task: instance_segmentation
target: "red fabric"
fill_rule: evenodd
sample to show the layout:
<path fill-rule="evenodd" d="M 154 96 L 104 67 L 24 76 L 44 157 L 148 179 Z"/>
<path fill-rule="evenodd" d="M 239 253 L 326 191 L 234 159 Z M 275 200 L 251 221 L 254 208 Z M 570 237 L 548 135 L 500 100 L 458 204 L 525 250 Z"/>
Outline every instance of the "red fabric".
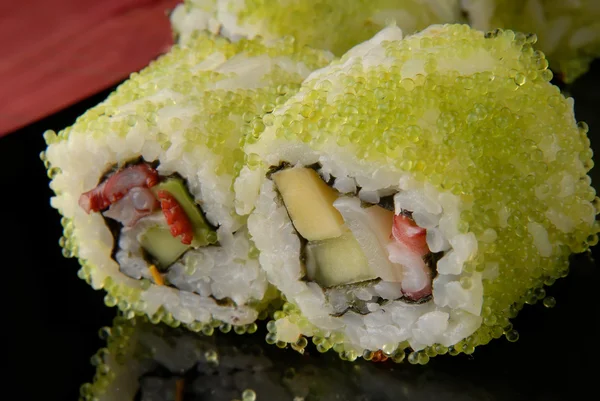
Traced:
<path fill-rule="evenodd" d="M 138 71 L 159 55 L 167 50 L 172 43 L 172 36 L 167 12 L 182 0 L 19 0 L 0 2 L 0 136 L 7 134 L 38 119 L 45 117 L 125 79 L 131 72 Z"/>

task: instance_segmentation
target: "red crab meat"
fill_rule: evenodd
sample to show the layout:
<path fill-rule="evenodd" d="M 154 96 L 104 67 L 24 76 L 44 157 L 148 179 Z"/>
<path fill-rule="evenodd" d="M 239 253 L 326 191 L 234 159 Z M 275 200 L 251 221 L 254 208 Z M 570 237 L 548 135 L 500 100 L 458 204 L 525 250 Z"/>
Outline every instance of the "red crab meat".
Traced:
<path fill-rule="evenodd" d="M 173 237 L 181 236 L 181 241 L 183 244 L 190 245 L 193 239 L 193 234 L 192 225 L 187 215 L 179 203 L 173 195 L 167 191 L 163 190 L 159 190 L 157 194 L 164 215 L 167 222 L 170 227 L 170 231 Z"/>

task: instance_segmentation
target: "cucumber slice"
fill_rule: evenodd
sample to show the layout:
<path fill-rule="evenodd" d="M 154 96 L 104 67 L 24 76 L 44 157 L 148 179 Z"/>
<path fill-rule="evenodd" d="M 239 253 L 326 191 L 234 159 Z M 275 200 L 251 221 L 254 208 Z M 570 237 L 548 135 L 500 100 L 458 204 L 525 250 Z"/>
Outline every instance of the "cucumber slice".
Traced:
<path fill-rule="evenodd" d="M 157 260 L 159 269 L 163 270 L 175 262 L 190 246 L 181 243 L 180 239 L 172 236 L 168 228 L 157 226 L 155 226 L 150 228 L 140 236 L 140 244 L 151 256 Z"/>
<path fill-rule="evenodd" d="M 393 218 L 393 213 L 377 206 L 371 206 L 367 208 L 362 208 L 360 200 L 355 197 L 340 197 L 334 202 L 334 206 L 342 215 L 346 223 L 346 226 L 350 229 L 360 248 L 364 253 L 370 267 L 379 277 L 385 281 L 394 282 L 400 282 L 402 279 L 402 266 L 390 262 L 388 255 L 387 245 L 390 241 Z"/>
<path fill-rule="evenodd" d="M 377 275 L 373 273 L 363 252 L 357 241 L 349 230 L 346 230 L 340 237 L 321 241 L 309 242 L 306 247 L 306 263 L 307 277 L 324 287 L 329 287 L 341 285 L 350 284 L 377 278 Z"/>

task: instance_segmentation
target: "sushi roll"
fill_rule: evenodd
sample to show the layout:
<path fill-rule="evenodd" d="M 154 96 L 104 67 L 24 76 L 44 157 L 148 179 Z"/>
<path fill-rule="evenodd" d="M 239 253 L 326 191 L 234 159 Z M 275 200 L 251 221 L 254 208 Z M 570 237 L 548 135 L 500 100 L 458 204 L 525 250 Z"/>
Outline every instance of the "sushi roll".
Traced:
<path fill-rule="evenodd" d="M 570 83 L 587 71 L 592 60 L 600 56 L 600 2 L 593 0 L 566 1 L 562 0 L 461 0 L 464 9 L 468 15 L 469 22 L 475 29 L 488 30 L 499 28 L 510 29 L 534 33 L 538 36 L 537 48 L 546 54 L 551 67 L 566 83 Z"/>
<path fill-rule="evenodd" d="M 416 32 L 432 24 L 461 22 L 463 18 L 458 0 L 262 0 L 187 0 L 174 9 L 171 18 L 174 32 L 180 42 L 185 43 L 197 29 L 208 29 L 234 40 L 259 36 L 270 38 L 292 36 L 300 44 L 331 51 L 339 57 L 353 46 L 368 39 L 388 24 L 394 22 L 406 33 Z"/>
<path fill-rule="evenodd" d="M 199 34 L 193 41 L 177 46 L 139 73 L 135 73 L 103 102 L 86 112 L 71 126 L 58 133 L 46 131 L 47 150 L 42 154 L 55 194 L 50 203 L 63 216 L 64 236 L 60 241 L 65 256 L 78 258 L 82 266 L 78 274 L 94 288 L 107 290 L 106 305 L 119 307 L 129 318 L 139 313 L 170 324 L 186 324 L 191 328 L 209 333 L 220 324 L 227 331 L 232 325 L 249 328 L 276 294 L 259 267 L 255 248 L 248 236 L 244 218 L 234 211 L 233 179 L 245 160 L 240 146 L 243 136 L 261 128 L 261 123 L 257 116 L 289 97 L 311 71 L 326 64 L 331 58 L 330 53 L 299 48 L 283 41 L 242 40 L 236 43 L 207 34 Z"/>
<path fill-rule="evenodd" d="M 485 34 L 466 25 L 436 25 L 405 38 L 399 28 L 391 26 L 307 78 L 300 91 L 263 118 L 265 131 L 246 140 L 245 153 L 258 164 L 244 167 L 235 183 L 237 212 L 249 215 L 248 227 L 267 277 L 287 301 L 268 326 L 267 342 L 302 349 L 310 336 L 320 351 L 334 350 L 346 359 L 369 358 L 381 351 L 394 360 L 425 363 L 436 354 L 473 354 L 475 347 L 505 335 L 510 342 L 519 338 L 510 321 L 526 303 L 534 303 L 546 297 L 544 288 L 569 273 L 569 254 L 583 252 L 598 242 L 596 217 L 599 204 L 588 173 L 593 164 L 586 123 L 575 121 L 572 98 L 565 98 L 550 81 L 552 77 L 543 54 L 534 48 L 535 37 L 507 30 Z"/>

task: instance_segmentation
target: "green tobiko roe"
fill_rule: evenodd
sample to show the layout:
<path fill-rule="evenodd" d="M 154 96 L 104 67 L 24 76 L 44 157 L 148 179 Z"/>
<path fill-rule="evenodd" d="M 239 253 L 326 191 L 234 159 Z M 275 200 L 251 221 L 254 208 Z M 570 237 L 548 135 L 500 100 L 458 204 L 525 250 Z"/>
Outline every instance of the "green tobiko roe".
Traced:
<path fill-rule="evenodd" d="M 498 28 L 512 29 L 524 32 L 532 32 L 537 34 L 539 38 L 537 47 L 547 55 L 552 69 L 558 73 L 565 82 L 570 83 L 587 71 L 592 60 L 600 55 L 600 3 L 596 0 L 580 0 L 576 1 L 554 0 L 533 0 L 529 1 L 513 0 L 463 0 L 462 4 L 468 15 L 469 23 L 476 29 L 488 30 Z"/>
<path fill-rule="evenodd" d="M 210 29 L 217 30 L 222 35 L 232 38 L 261 36 L 265 38 L 293 37 L 299 45 L 328 50 L 338 56 L 342 55 L 352 47 L 368 39 L 390 23 L 395 23 L 406 33 L 412 33 L 425 28 L 432 24 L 461 22 L 463 18 L 459 0 L 444 0 L 440 1 L 418 0 L 305 0 L 298 1 L 278 0 L 212 0 L 199 2 L 192 0 L 187 0 L 176 8 L 171 17 L 174 33 L 185 43 L 195 30 Z"/>
<path fill-rule="evenodd" d="M 573 99 L 564 97 L 558 88 L 550 83 L 552 75 L 544 54 L 535 48 L 536 37 L 508 30 L 499 30 L 485 34 L 466 25 L 439 25 L 403 39 L 394 27 L 386 29 L 370 42 L 352 50 L 328 67 L 310 76 L 297 93 L 279 110 L 262 118 L 267 129 L 264 141 L 301 141 L 316 150 L 338 146 L 352 158 L 409 173 L 417 180 L 427 182 L 440 191 L 450 191 L 467 206 L 460 216 L 459 231 L 474 233 L 478 243 L 478 255 L 464 266 L 464 273 L 482 272 L 493 267 L 498 277 L 484 279 L 483 324 L 474 334 L 450 348 L 434 345 L 406 357 L 410 363 L 426 363 L 431 355 L 472 353 L 477 346 L 504 335 L 510 341 L 516 341 L 518 335 L 510 323 L 525 303 L 532 304 L 545 298 L 545 286 L 568 274 L 570 254 L 583 252 L 598 242 L 599 225 L 596 219 L 600 203 L 588 174 L 593 165 L 587 124 L 574 120 Z M 313 341 L 322 352 L 332 348 L 346 359 L 360 357 L 354 351 L 345 349 L 344 339 L 313 326 L 290 301 L 275 315 L 275 320 L 286 318 L 305 332 L 314 332 Z M 410 348 L 407 343 L 389 345 L 389 357 L 401 361 Z M 266 341 L 276 343 L 276 324 L 272 323 Z M 468 277 L 460 283 L 468 288 Z M 553 306 L 554 299 L 543 302 Z"/>

